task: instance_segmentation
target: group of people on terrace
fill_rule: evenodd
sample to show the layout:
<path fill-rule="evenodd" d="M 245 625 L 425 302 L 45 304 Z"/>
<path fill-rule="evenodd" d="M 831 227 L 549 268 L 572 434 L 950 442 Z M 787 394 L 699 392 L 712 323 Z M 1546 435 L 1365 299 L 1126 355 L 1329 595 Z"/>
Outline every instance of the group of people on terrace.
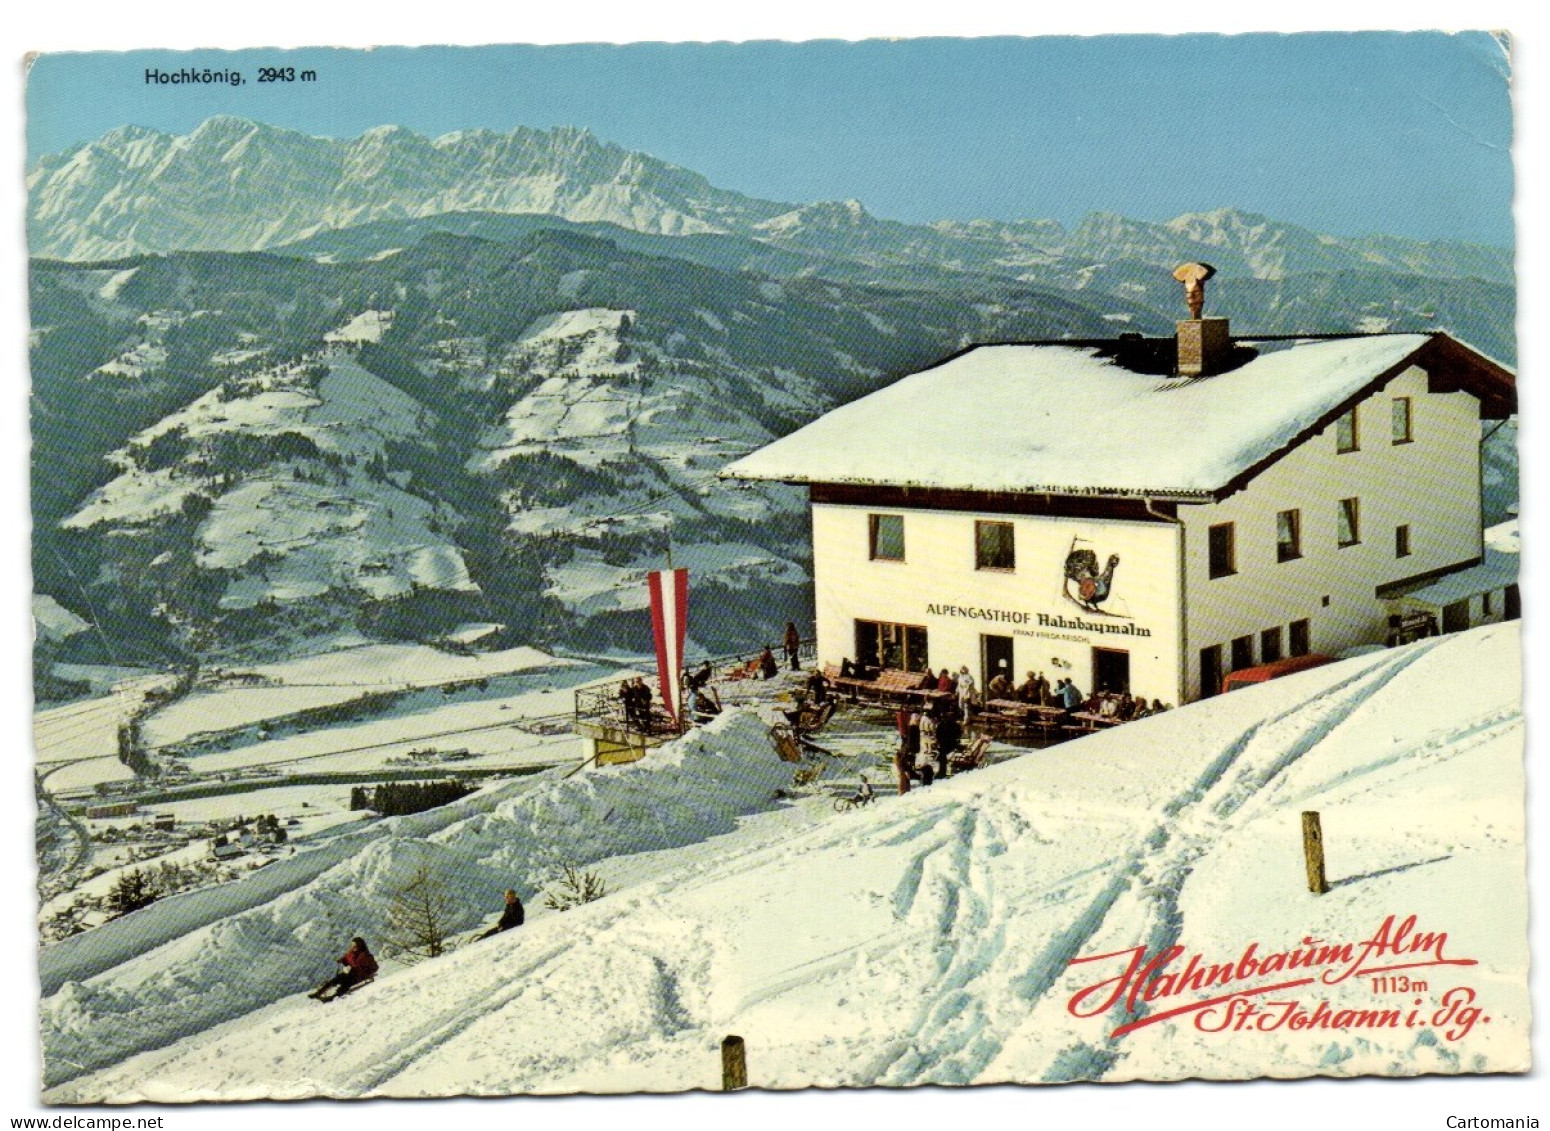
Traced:
<path fill-rule="evenodd" d="M 1087 696 L 1069 679 L 1061 677 L 1052 685 L 1043 673 L 1029 670 L 1025 681 L 1014 688 L 1006 674 L 1000 673 L 990 680 L 987 690 L 987 701 L 1013 701 L 1031 706 L 1060 708 L 1069 713 L 1086 713 L 1117 722 L 1132 721 L 1165 711 L 1169 708 L 1158 699 L 1147 701 L 1145 697 L 1134 697 L 1128 689 L 1121 692 L 1097 691 Z"/>
<path fill-rule="evenodd" d="M 894 764 L 899 793 L 908 793 L 912 781 L 918 781 L 924 786 L 930 786 L 936 779 L 948 776 L 950 757 L 959 750 L 962 740 L 964 719 L 960 716 L 961 706 L 952 698 L 937 698 L 922 706 L 903 706 L 896 711 L 896 723 L 900 741 Z"/>

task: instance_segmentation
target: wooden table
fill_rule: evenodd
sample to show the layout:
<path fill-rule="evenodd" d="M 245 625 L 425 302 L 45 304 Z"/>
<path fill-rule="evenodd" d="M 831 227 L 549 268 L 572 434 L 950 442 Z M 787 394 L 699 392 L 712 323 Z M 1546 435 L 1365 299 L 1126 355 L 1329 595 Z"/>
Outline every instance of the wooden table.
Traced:
<path fill-rule="evenodd" d="M 1072 717 L 1077 720 L 1081 720 L 1085 729 L 1092 731 L 1102 730 L 1119 724 L 1123 721 L 1113 716 L 1105 716 L 1088 712 L 1073 712 Z"/>

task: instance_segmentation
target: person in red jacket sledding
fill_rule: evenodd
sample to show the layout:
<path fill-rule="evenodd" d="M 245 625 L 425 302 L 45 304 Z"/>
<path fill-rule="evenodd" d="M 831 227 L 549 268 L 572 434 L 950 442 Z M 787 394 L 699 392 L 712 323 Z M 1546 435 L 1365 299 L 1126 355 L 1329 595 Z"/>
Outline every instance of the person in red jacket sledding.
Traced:
<path fill-rule="evenodd" d="M 363 938 L 357 936 L 352 938 L 349 949 L 337 960 L 340 966 L 340 972 L 307 995 L 320 1001 L 329 1001 L 341 996 L 356 986 L 375 977 L 379 967 Z M 330 988 L 334 988 L 334 994 L 326 996 Z"/>

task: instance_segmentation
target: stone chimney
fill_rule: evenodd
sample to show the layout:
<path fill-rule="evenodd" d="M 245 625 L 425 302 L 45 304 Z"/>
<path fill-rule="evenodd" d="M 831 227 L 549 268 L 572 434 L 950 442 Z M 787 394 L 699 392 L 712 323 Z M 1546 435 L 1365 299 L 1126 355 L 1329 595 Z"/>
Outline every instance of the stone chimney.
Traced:
<path fill-rule="evenodd" d="M 1203 318 L 1205 282 L 1217 272 L 1210 264 L 1188 263 L 1180 266 L 1173 273 L 1176 280 L 1182 283 L 1191 318 L 1176 322 L 1177 342 L 1177 374 L 1192 377 L 1210 375 L 1223 370 L 1232 351 L 1228 318 Z"/>

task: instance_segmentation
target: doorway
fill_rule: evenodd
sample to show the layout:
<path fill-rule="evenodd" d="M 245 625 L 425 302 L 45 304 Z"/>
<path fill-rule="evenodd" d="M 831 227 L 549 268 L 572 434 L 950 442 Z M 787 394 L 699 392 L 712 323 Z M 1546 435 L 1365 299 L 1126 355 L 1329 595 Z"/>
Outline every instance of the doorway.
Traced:
<path fill-rule="evenodd" d="M 991 681 L 998 674 L 1005 675 L 1007 679 L 1015 684 L 1013 664 L 1013 648 L 1014 642 L 1012 637 L 992 635 L 981 635 L 982 662 L 981 687 L 988 690 Z"/>
<path fill-rule="evenodd" d="M 1093 651 L 1093 688 L 1094 692 L 1121 694 L 1130 691 L 1130 660 L 1128 651 L 1094 647 Z"/>
<path fill-rule="evenodd" d="M 1200 650 L 1200 698 L 1216 696 L 1221 690 L 1222 668 L 1222 645 L 1214 645 Z M 1295 651 L 1296 636 L 1294 632 L 1293 639 L 1293 655 L 1299 654 Z"/>

